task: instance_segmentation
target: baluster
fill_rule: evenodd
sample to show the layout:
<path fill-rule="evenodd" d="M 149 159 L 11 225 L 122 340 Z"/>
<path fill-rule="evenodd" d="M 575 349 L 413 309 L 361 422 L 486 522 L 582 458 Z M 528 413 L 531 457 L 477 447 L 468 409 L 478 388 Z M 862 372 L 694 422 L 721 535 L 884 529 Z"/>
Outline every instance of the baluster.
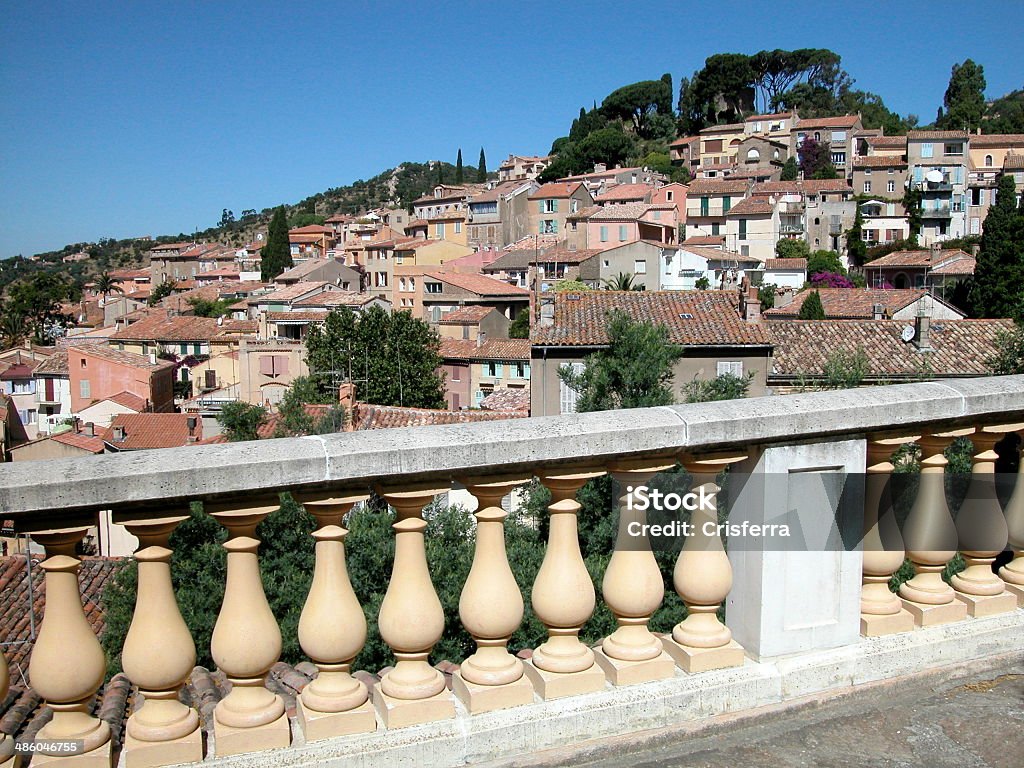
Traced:
<path fill-rule="evenodd" d="M 388 728 L 395 728 L 454 717 L 453 696 L 446 690 L 444 675 L 429 664 L 429 653 L 442 635 L 444 627 L 444 612 L 430 578 L 425 550 L 424 534 L 427 524 L 422 515 L 423 508 L 437 496 L 450 490 L 431 483 L 378 489 L 380 494 L 396 511 L 396 521 L 393 526 L 396 533 L 395 557 L 390 582 L 379 612 L 378 623 L 381 636 L 395 655 L 396 664 L 373 689 L 374 702 Z"/>
<path fill-rule="evenodd" d="M 304 502 L 305 509 L 317 519 L 318 529 L 311 534 L 315 540 L 315 563 L 312 584 L 298 623 L 298 637 L 301 647 L 318 668 L 320 675 L 302 690 L 297 704 L 299 722 L 307 741 L 311 741 L 376 730 L 376 718 L 365 684 L 350 675 L 351 663 L 365 643 L 367 632 L 366 620 L 347 574 L 344 540 L 348 532 L 342 525 L 344 517 L 357 502 L 366 500 L 367 495 L 349 495 Z"/>
<path fill-rule="evenodd" d="M 915 576 L 900 586 L 899 593 L 905 607 L 914 617 L 915 625 L 920 627 L 957 621 L 966 618 L 966 605 L 955 599 L 953 589 L 941 579 L 941 574 L 948 561 L 955 556 L 958 544 L 956 527 L 947 504 L 944 483 L 944 471 L 948 462 L 942 452 L 956 437 L 970 435 L 973 429 L 923 435 L 918 442 L 921 450 L 921 466 L 920 483 L 914 503 L 902 530 L 908 558 L 913 562 Z"/>
<path fill-rule="evenodd" d="M 118 522 L 123 522 L 129 531 L 139 539 L 139 548 L 135 554 L 138 565 L 138 586 L 134 615 L 122 649 L 122 665 L 125 673 L 144 698 L 144 705 L 128 718 L 124 743 L 125 765 L 129 768 L 146 768 L 200 761 L 203 757 L 203 746 L 198 713 L 178 700 L 178 694 L 195 665 L 196 655 L 194 642 L 178 608 L 171 581 L 169 538 L 175 527 L 188 516 L 138 520 L 118 515 Z"/>
<path fill-rule="evenodd" d="M 1017 596 L 1008 592 L 1003 581 L 991 568 L 995 558 L 1006 547 L 1008 536 L 1007 524 L 997 496 L 995 484 L 995 465 L 998 455 L 994 450 L 995 444 L 1002 436 L 998 428 L 978 428 L 971 437 L 974 445 L 971 480 L 956 521 L 960 548 L 966 564 L 965 570 L 951 577 L 951 585 L 956 591 L 956 598 L 966 605 L 970 617 L 982 617 L 1014 610 L 1017 606 Z"/>
<path fill-rule="evenodd" d="M 279 658 L 282 644 L 281 633 L 263 590 L 257 554 L 260 541 L 254 537 L 256 527 L 277 505 L 246 507 L 227 506 L 211 515 L 228 530 L 229 538 L 223 545 L 227 552 L 227 576 L 224 600 L 213 631 L 211 646 L 213 660 L 233 685 L 229 694 L 217 704 L 214 714 L 215 751 L 218 757 L 285 747 L 290 743 L 290 730 L 283 700 L 265 687 L 266 675 Z"/>
<path fill-rule="evenodd" d="M 477 644 L 477 651 L 463 662 L 453 678 L 453 691 L 472 714 L 532 703 L 534 694 L 533 686 L 525 676 L 522 662 L 506 650 L 509 640 L 522 621 L 524 610 L 522 593 L 508 563 L 504 535 L 504 521 L 507 516 L 500 503 L 504 497 L 529 480 L 529 476 L 503 476 L 499 477 L 464 478 L 462 482 L 478 502 L 476 541 L 472 567 L 460 597 L 460 619 Z"/>
<path fill-rule="evenodd" d="M 0 732 L 0 768 L 16 768 L 20 762 L 19 757 L 16 757 L 14 751 L 14 742 L 12 738 L 4 733 Z M 9 689 L 9 675 L 6 657 L 0 652 L 0 700 L 3 700 Z"/>
<path fill-rule="evenodd" d="M 597 661 L 614 685 L 634 684 L 672 677 L 675 673 L 675 663 L 665 652 L 661 640 L 647 628 L 651 615 L 661 606 L 664 595 L 664 580 L 646 535 L 630 535 L 630 524 L 644 525 L 647 521 L 646 511 L 629 508 L 627 501 L 631 488 L 644 485 L 658 473 L 674 466 L 674 461 L 648 460 L 620 460 L 608 465 L 619 494 L 617 501 L 619 519 L 615 547 L 602 582 L 602 596 L 616 618 L 618 628 L 602 642 L 601 648 L 595 651 Z"/>
<path fill-rule="evenodd" d="M 84 614 L 78 582 L 79 559 L 74 556 L 76 546 L 88 531 L 87 527 L 32 533 L 32 538 L 45 548 L 46 557 L 41 566 L 45 573 L 46 606 L 42 623 L 29 664 L 30 683 L 53 712 L 53 718 L 37 734 L 36 741 L 84 741 L 84 752 L 72 758 L 57 752 L 36 752 L 32 759 L 33 766 L 52 764 L 95 766 L 111 766 L 110 728 L 107 723 L 89 714 L 89 707 L 95 694 L 103 683 L 106 667 L 103 651 Z"/>
<path fill-rule="evenodd" d="M 717 612 L 732 587 L 732 568 L 717 530 L 718 519 L 716 475 L 729 464 L 746 457 L 709 458 L 703 460 L 686 457 L 681 463 L 692 476 L 691 492 L 703 495 L 710 502 L 703 508 L 699 506 L 691 514 L 692 531 L 684 543 L 673 572 L 674 587 L 687 608 L 687 617 L 674 627 L 671 635 L 663 638 L 664 648 L 685 672 L 692 673 L 743 665 L 745 651 L 732 637 L 731 631 L 718 619 Z"/>
<path fill-rule="evenodd" d="M 1008 528 L 1008 541 L 1015 554 L 1013 560 L 1002 567 L 999 572 L 1006 585 L 1006 589 L 1017 597 L 1019 607 L 1024 608 L 1024 452 L 1019 450 L 1024 447 L 1024 424 L 1016 424 L 1011 431 L 1015 431 L 1022 439 L 1018 451 L 1020 462 L 1014 489 L 1004 511 Z"/>
<path fill-rule="evenodd" d="M 863 583 L 861 597 L 861 635 L 876 636 L 913 630 L 914 618 L 904 607 L 898 596 L 889 589 L 889 581 L 905 560 L 905 550 L 895 515 L 890 486 L 894 466 L 889 460 L 900 445 L 915 441 L 917 437 L 868 440 L 866 468 L 863 555 Z"/>
<path fill-rule="evenodd" d="M 589 480 L 603 475 L 603 470 L 577 469 L 540 472 L 540 480 L 551 493 L 549 536 L 544 557 L 532 589 L 532 606 L 535 614 L 548 630 L 548 640 L 535 650 L 524 669 L 543 700 L 581 694 L 603 689 L 606 682 L 605 674 L 596 663 L 593 651 L 579 640 L 579 632 L 593 613 L 596 603 L 595 590 L 581 553 L 577 532 L 577 514 L 581 506 L 575 497 L 578 490 Z"/>

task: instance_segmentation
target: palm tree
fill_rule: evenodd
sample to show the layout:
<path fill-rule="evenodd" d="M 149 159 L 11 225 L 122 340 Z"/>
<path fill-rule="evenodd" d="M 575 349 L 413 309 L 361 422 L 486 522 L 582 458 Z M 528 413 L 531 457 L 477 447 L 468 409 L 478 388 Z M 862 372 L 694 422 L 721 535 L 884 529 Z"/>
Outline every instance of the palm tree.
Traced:
<path fill-rule="evenodd" d="M 644 285 L 633 285 L 634 275 L 630 273 L 624 273 L 620 272 L 615 278 L 607 278 L 602 281 L 605 290 L 618 291 L 644 291 Z"/>
<path fill-rule="evenodd" d="M 103 303 L 106 304 L 107 297 L 112 292 L 123 293 L 123 289 L 119 285 L 123 282 L 120 278 L 113 276 L 108 272 L 104 271 L 94 280 L 94 289 L 101 294 L 103 298 Z"/>

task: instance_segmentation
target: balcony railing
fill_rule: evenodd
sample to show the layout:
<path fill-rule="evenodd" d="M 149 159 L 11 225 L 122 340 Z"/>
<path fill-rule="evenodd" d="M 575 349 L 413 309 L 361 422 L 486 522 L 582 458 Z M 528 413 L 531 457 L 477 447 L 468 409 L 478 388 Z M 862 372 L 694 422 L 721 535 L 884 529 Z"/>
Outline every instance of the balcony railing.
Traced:
<path fill-rule="evenodd" d="M 783 234 L 798 234 L 803 232 L 804 230 L 803 226 L 799 224 L 785 223 L 780 225 L 780 232 Z"/>
<path fill-rule="evenodd" d="M 29 666 L 30 683 L 54 713 L 36 740 L 81 740 L 98 764 L 108 764 L 115 734 L 90 708 L 104 675 L 104 655 L 82 612 L 74 547 L 107 508 L 140 540 L 137 609 L 122 652 L 123 669 L 145 699 L 128 720 L 123 747 L 128 764 L 165 765 L 203 760 L 200 714 L 177 696 L 194 664 L 194 646 L 171 590 L 168 539 L 190 501 L 199 500 L 228 531 L 226 591 L 211 650 L 232 688 L 211 713 L 214 757 L 279 749 L 259 762 L 283 766 L 411 762 L 448 765 L 658 726 L 900 673 L 1024 649 L 1024 476 L 1004 514 L 997 496 L 971 489 L 993 475 L 996 441 L 1011 432 L 1024 433 L 1024 376 L 1007 376 L 439 427 L 338 434 L 7 465 L 0 475 L 0 511 L 45 548 L 46 611 Z M 618 540 L 600 590 L 619 627 L 598 646 L 586 647 L 577 636 L 594 611 L 596 596 L 576 539 L 577 491 L 590 479 L 609 474 L 622 485 L 639 485 L 678 461 L 690 474 L 692 486 L 715 498 L 717 473 L 731 464 L 744 474 L 729 519 L 740 509 L 763 523 L 796 513 L 810 537 L 864 532 L 863 542 L 824 551 L 745 550 L 705 532 L 685 538 L 672 582 L 687 609 L 669 635 L 652 634 L 647 622 L 663 600 L 663 575 L 650 548 L 628 538 L 631 525 L 646 519 L 621 501 Z M 281 698 L 264 684 L 281 650 L 281 634 L 259 581 L 257 525 L 276 505 L 280 491 L 290 491 L 317 520 L 315 571 L 298 632 L 300 644 L 320 672 L 299 694 L 295 718 L 305 741 L 291 745 L 291 725 Z M 345 516 L 373 487 L 395 509 L 395 559 L 377 624 L 397 663 L 370 687 L 349 673 L 365 637 L 365 619 L 345 573 Z M 532 591 L 532 607 L 549 637 L 525 662 L 506 649 L 523 616 L 523 597 L 505 556 L 502 498 L 535 476 L 551 493 L 548 545 Z M 431 582 L 424 547 L 423 508 L 455 480 L 478 501 L 475 557 L 456 616 L 445 616 Z M 901 540 L 884 493 L 895 449 L 914 439 L 921 449 L 922 476 Z M 943 450 L 959 435 L 975 443 L 971 487 L 954 525 L 943 495 Z M 429 658 L 446 622 L 459 620 L 478 645 L 453 676 L 451 691 Z M 837 503 L 799 493 L 796 482 L 810 471 L 843 478 L 856 493 Z M 956 552 L 956 531 L 995 531 L 964 553 L 968 569 L 947 585 L 940 573 Z M 917 574 L 894 594 L 886 586 L 907 555 Z M 1017 556 L 997 574 L 989 566 L 1008 541 Z M 693 523 L 717 520 L 714 505 L 694 512 Z M 571 706 L 551 707 L 548 700 L 579 696 Z M 406 726 L 430 722 L 436 728 L 401 734 Z M 957 628 L 952 635 L 928 627 L 951 621 Z M 0 762 L 12 746 L 0 736 Z M 942 543 L 919 532 L 943 531 Z M 715 614 L 727 602 L 726 625 Z"/>
<path fill-rule="evenodd" d="M 941 206 L 922 208 L 921 213 L 922 219 L 947 219 L 951 217 L 951 207 L 948 205 L 941 205 Z"/>

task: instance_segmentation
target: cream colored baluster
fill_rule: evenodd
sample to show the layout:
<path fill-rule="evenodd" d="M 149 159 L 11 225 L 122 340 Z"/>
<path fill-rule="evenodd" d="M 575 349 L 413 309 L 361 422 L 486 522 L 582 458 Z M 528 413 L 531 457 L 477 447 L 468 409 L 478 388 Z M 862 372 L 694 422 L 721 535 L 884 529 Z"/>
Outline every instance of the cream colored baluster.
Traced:
<path fill-rule="evenodd" d="M 1024 454 L 1021 459 L 1014 489 L 1005 509 L 1005 515 L 1008 527 L 1008 543 L 1014 551 L 1014 557 L 1012 561 L 1001 568 L 999 574 L 1006 584 L 1007 590 L 1016 595 L 1019 607 L 1024 608 Z M 1011 430 L 1017 433 L 1022 439 L 1022 445 L 1024 445 L 1024 424 L 1014 424 Z"/>

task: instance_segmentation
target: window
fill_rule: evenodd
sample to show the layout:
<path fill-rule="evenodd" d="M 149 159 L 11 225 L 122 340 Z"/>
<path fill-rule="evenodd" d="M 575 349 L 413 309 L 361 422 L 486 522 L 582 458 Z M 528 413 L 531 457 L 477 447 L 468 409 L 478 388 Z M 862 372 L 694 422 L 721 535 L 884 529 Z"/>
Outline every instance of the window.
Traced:
<path fill-rule="evenodd" d="M 984 159 L 984 165 L 987 167 L 992 167 L 993 165 L 993 156 L 991 155 L 986 155 Z"/>
<path fill-rule="evenodd" d="M 553 234 L 557 233 L 557 221 L 553 219 L 545 219 L 540 222 L 539 230 L 540 234 Z"/>
<path fill-rule="evenodd" d="M 863 191 L 866 193 L 870 193 L 872 190 L 872 185 L 871 181 L 867 180 L 863 184 Z"/>
<path fill-rule="evenodd" d="M 727 195 L 723 197 L 723 213 L 727 213 L 731 208 L 731 197 Z"/>
<path fill-rule="evenodd" d="M 376 278 L 375 283 L 376 287 L 387 287 L 388 283 L 388 277 L 386 272 L 375 272 Z"/>
<path fill-rule="evenodd" d="M 600 242 L 608 242 L 608 227 L 602 225 L 600 228 Z"/>
<path fill-rule="evenodd" d="M 560 407 L 560 413 L 575 413 L 579 394 L 576 390 L 569 387 L 561 378 L 559 379 Z M 568 364 L 573 374 L 579 376 L 585 369 L 585 364 L 578 362 Z"/>
<path fill-rule="evenodd" d="M 933 158 L 933 145 L 930 143 L 921 143 L 921 158 Z"/>
<path fill-rule="evenodd" d="M 462 222 L 458 221 L 457 220 L 454 224 L 454 233 L 459 235 L 462 231 Z"/>
<path fill-rule="evenodd" d="M 760 161 L 760 154 L 757 149 L 751 148 L 747 153 L 747 162 L 751 162 L 755 163 Z"/>
<path fill-rule="evenodd" d="M 944 146 L 944 155 L 949 156 L 956 156 L 963 155 L 963 143 L 946 143 Z"/>
<path fill-rule="evenodd" d="M 832 131 L 831 136 L 831 141 L 835 142 L 846 141 L 846 131 Z"/>
<path fill-rule="evenodd" d="M 980 218 L 976 217 L 971 217 L 970 230 L 971 234 L 980 234 Z"/>
<path fill-rule="evenodd" d="M 503 374 L 503 366 L 501 362 L 492 362 L 486 362 L 484 366 L 485 370 L 485 375 L 492 378 L 501 378 Z"/>
<path fill-rule="evenodd" d="M 575 199 L 571 200 L 571 212 L 574 213 L 578 212 L 579 208 L 579 201 Z"/>
<path fill-rule="evenodd" d="M 435 226 L 435 237 L 442 238 L 444 234 L 444 223 L 436 223 Z"/>
<path fill-rule="evenodd" d="M 720 236 L 720 223 L 716 222 L 712 224 L 712 236 Z"/>
<path fill-rule="evenodd" d="M 760 132 L 762 129 L 762 123 L 759 121 L 755 121 L 753 124 L 753 130 L 756 132 Z"/>
<path fill-rule="evenodd" d="M 607 269 L 610 268 L 610 260 L 604 258 L 603 263 L 603 268 Z"/>
<path fill-rule="evenodd" d="M 840 166 L 845 165 L 846 153 L 844 152 L 833 152 L 831 156 L 833 164 Z"/>
<path fill-rule="evenodd" d="M 439 282 L 424 282 L 424 289 L 425 293 L 430 294 L 438 294 L 442 293 L 442 284 Z"/>
<path fill-rule="evenodd" d="M 673 191 L 669 190 L 670 191 L 666 191 L 666 201 L 669 202 L 673 202 L 673 195 L 674 195 Z"/>
<path fill-rule="evenodd" d="M 91 398 L 91 390 L 90 381 L 84 379 L 80 381 L 80 398 L 87 400 Z"/>
<path fill-rule="evenodd" d="M 710 201 L 708 197 L 700 197 L 700 216 L 708 216 L 709 214 Z"/>
<path fill-rule="evenodd" d="M 618 238 L 621 243 L 627 240 L 628 234 L 628 225 L 619 225 L 618 230 Z"/>
<path fill-rule="evenodd" d="M 891 193 L 896 191 L 895 190 L 895 181 L 893 180 L 888 180 L 887 185 L 887 191 Z"/>
<path fill-rule="evenodd" d="M 726 374 L 730 374 L 737 377 L 743 377 L 743 365 L 742 361 L 719 361 L 717 364 L 717 375 L 721 376 Z"/>
<path fill-rule="evenodd" d="M 646 274 L 646 260 L 640 259 L 634 261 L 634 274 L 639 275 Z"/>
<path fill-rule="evenodd" d="M 523 379 L 527 379 L 530 377 L 529 368 L 529 364 L 521 362 L 512 363 L 512 374 L 514 378 Z"/>
<path fill-rule="evenodd" d="M 820 142 L 821 140 L 821 136 L 820 132 L 815 132 L 814 137 L 814 138 L 816 142 Z"/>
<path fill-rule="evenodd" d="M 747 239 L 747 219 L 739 219 L 739 239 L 743 240 Z"/>
<path fill-rule="evenodd" d="M 451 380 L 454 382 L 461 382 L 461 374 L 462 366 L 454 365 L 452 368 L 452 373 Z"/>
<path fill-rule="evenodd" d="M 557 212 L 557 200 L 551 199 L 546 199 L 542 201 L 542 206 L 541 211 L 544 213 L 552 213 Z"/>
<path fill-rule="evenodd" d="M 402 277 L 399 282 L 399 290 L 402 291 L 406 291 L 406 278 Z"/>
<path fill-rule="evenodd" d="M 868 176 L 872 175 L 872 169 L 868 168 L 865 168 L 863 172 L 865 176 Z"/>

